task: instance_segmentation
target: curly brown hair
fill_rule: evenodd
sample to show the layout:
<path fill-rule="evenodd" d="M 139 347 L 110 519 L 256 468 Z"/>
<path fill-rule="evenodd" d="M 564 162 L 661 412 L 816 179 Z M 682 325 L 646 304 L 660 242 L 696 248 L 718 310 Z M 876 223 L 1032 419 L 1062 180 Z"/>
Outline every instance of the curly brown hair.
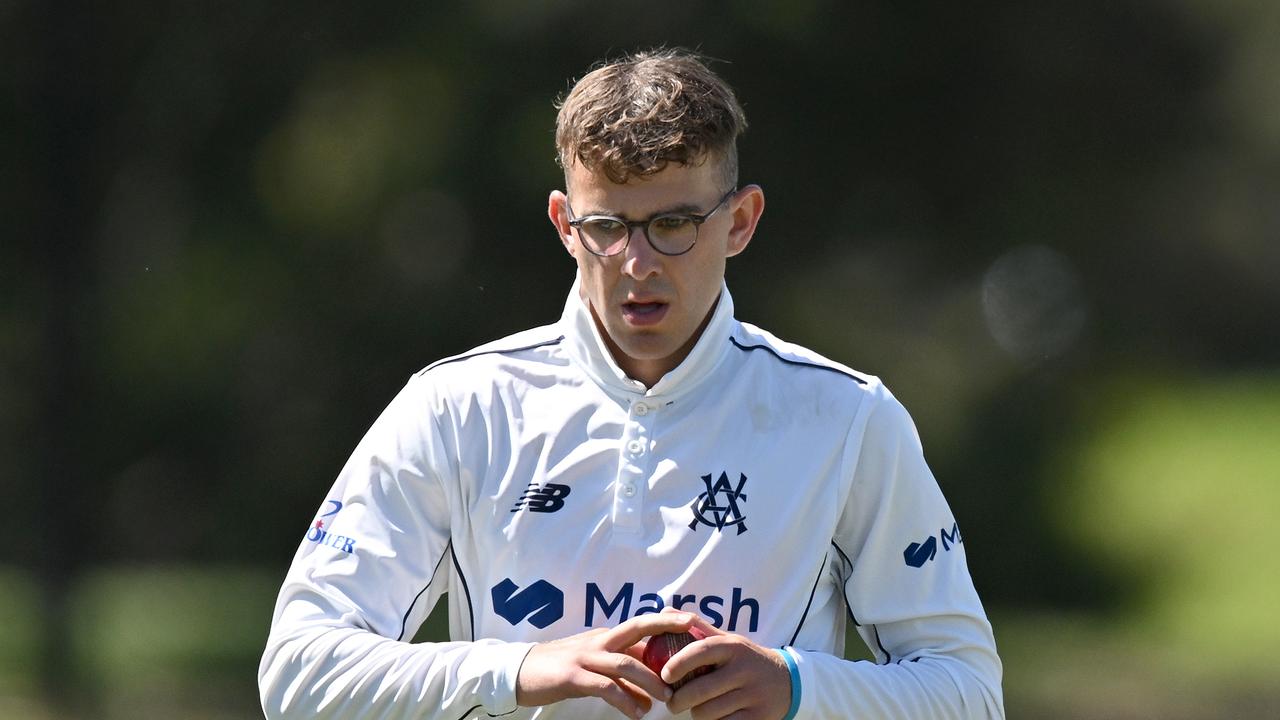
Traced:
<path fill-rule="evenodd" d="M 672 162 L 690 167 L 712 160 L 719 161 L 726 190 L 736 186 L 738 170 L 736 140 L 746 127 L 745 115 L 732 89 L 695 54 L 681 49 L 659 49 L 638 52 L 595 68 L 579 80 L 559 105 L 556 130 L 557 161 L 566 172 L 575 161 L 592 172 L 602 172 L 615 184 L 658 173 Z"/>

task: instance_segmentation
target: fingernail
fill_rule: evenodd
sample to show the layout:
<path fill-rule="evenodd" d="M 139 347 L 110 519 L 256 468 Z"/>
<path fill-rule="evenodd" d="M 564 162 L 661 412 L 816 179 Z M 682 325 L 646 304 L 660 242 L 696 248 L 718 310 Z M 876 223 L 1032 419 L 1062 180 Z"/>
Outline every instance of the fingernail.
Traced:
<path fill-rule="evenodd" d="M 664 702 L 668 701 L 673 697 L 674 691 L 669 687 L 665 688 L 663 692 L 664 698 Z"/>

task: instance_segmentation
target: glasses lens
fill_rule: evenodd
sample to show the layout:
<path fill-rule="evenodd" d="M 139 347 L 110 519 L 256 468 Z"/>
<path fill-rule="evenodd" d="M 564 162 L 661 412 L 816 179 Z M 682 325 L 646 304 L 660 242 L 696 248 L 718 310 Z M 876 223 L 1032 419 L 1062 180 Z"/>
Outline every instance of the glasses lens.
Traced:
<path fill-rule="evenodd" d="M 591 251 L 601 254 L 612 254 L 618 250 L 626 243 L 628 236 L 628 229 L 625 224 L 615 219 L 603 217 L 592 217 L 584 219 L 580 226 L 580 233 Z"/>
<path fill-rule="evenodd" d="M 697 225 L 690 217 L 681 215 L 658 216 L 650 222 L 648 229 L 650 240 L 659 251 L 669 254 L 678 254 L 689 250 L 696 241 L 697 233 Z"/>

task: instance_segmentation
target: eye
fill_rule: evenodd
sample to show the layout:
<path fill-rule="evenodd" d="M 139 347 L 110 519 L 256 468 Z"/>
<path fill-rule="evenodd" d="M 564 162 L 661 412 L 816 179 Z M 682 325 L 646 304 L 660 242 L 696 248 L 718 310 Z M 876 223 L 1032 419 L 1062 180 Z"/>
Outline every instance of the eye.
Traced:
<path fill-rule="evenodd" d="M 662 216 L 655 218 L 651 221 L 651 229 L 656 232 L 663 233 L 667 233 L 678 232 L 692 225 L 692 219 L 686 216 L 678 215 L 672 215 L 670 216 Z"/>
<path fill-rule="evenodd" d="M 617 219 L 605 217 L 590 217 L 585 219 L 581 224 L 581 230 L 585 233 L 597 237 L 606 237 L 610 238 L 619 236 L 625 234 L 625 225 Z"/>

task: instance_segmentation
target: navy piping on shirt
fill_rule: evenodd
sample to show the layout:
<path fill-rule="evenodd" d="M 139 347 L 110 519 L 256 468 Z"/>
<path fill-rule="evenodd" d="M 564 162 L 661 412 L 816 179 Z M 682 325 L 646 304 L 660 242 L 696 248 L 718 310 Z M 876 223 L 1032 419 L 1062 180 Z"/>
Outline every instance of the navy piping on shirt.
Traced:
<path fill-rule="evenodd" d="M 847 595 L 842 587 L 841 595 L 845 599 L 846 605 L 850 618 L 856 627 L 860 627 L 861 623 L 857 619 L 853 611 Z M 847 554 L 833 541 L 831 543 L 843 560 L 845 564 L 849 566 L 851 572 L 853 565 Z"/>
<path fill-rule="evenodd" d="M 817 587 L 821 580 L 823 571 L 825 570 L 826 562 L 826 557 L 824 557 L 818 574 L 816 578 L 803 614 L 792 637 L 788 645 L 794 645 L 806 619 L 812 603 Z"/>
<path fill-rule="evenodd" d="M 884 665 L 892 661 L 892 656 L 884 646 L 879 635 L 878 629 L 875 625 L 871 625 L 870 628 L 874 635 L 877 646 L 886 659 Z M 845 601 L 850 620 L 854 623 L 855 627 L 863 627 L 857 619 L 853 611 L 847 595 L 842 587 L 841 594 Z M 833 540 L 831 543 L 846 564 L 852 569 L 853 564 L 847 555 Z"/>
<path fill-rule="evenodd" d="M 871 626 L 875 637 L 877 645 L 882 653 L 885 655 L 885 664 L 889 664 L 894 661 L 890 652 L 884 647 L 879 634 L 878 629 L 875 625 Z"/>
<path fill-rule="evenodd" d="M 402 627 L 397 640 L 403 640 L 407 625 L 407 620 L 412 610 L 422 595 L 431 585 L 439 570 L 440 566 L 451 550 L 452 544 L 450 540 L 440 559 L 437 563 L 431 577 L 423 588 L 414 598 L 410 605 L 406 610 L 402 619 Z"/>
<path fill-rule="evenodd" d="M 835 373 L 852 379 L 859 384 L 866 385 L 866 380 L 843 370 L 826 365 L 784 357 L 777 350 L 766 344 L 754 345 L 744 345 L 732 336 L 728 339 L 735 346 L 744 351 L 765 350 L 783 363 L 804 367 L 808 367 Z"/>
<path fill-rule="evenodd" d="M 458 720 L 465 720 L 471 716 L 471 713 L 482 708 L 483 706 L 478 704 L 467 710 Z M 486 711 L 485 714 L 489 717 L 504 717 L 513 713 L 520 709 L 518 706 L 517 708 L 507 713 L 496 715 L 491 714 Z"/>
<path fill-rule="evenodd" d="M 562 335 L 557 338 L 520 347 L 505 349 L 486 350 L 443 359 L 429 365 L 417 374 L 421 374 L 443 365 L 461 361 L 488 354 L 508 354 L 559 344 L 566 337 Z"/>
<path fill-rule="evenodd" d="M 475 624 L 474 611 L 468 586 L 451 542 L 449 549 L 454 566 L 457 570 L 467 602 L 470 625 L 470 633 L 469 640 L 475 640 Z"/>

